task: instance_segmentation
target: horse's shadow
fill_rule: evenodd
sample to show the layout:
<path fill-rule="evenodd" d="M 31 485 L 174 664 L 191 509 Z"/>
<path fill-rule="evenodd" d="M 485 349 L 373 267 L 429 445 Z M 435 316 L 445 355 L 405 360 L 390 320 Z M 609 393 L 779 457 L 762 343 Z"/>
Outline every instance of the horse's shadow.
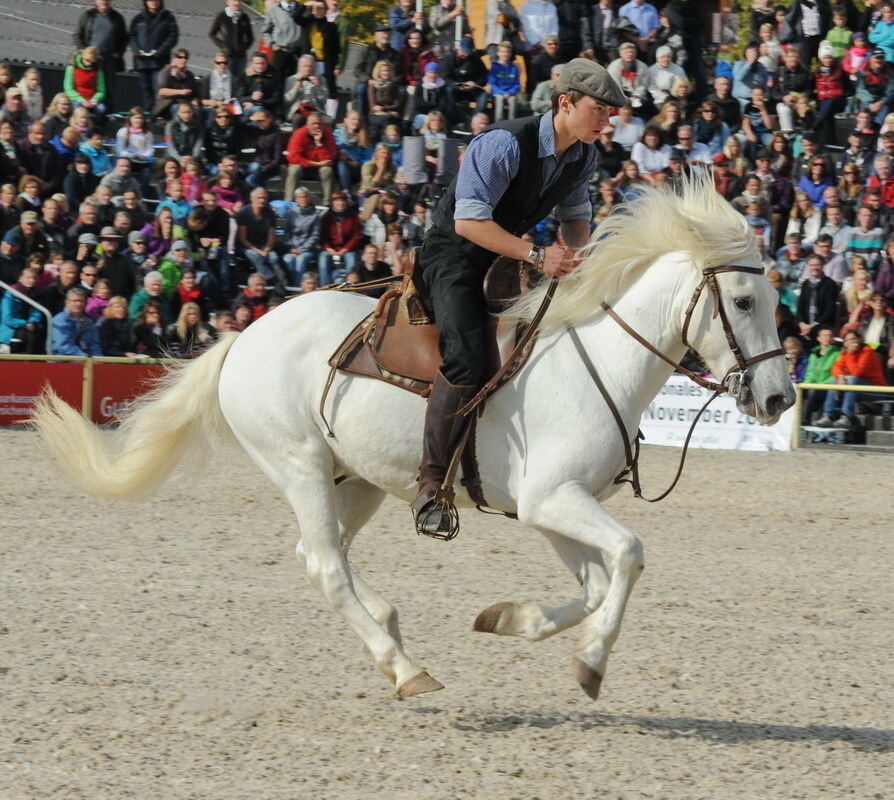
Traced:
<path fill-rule="evenodd" d="M 744 744 L 762 741 L 813 742 L 826 743 L 841 742 L 861 750 L 882 753 L 894 752 L 894 730 L 889 729 L 816 724 L 802 726 L 752 721 L 725 720 L 688 717 L 662 717 L 627 714 L 586 713 L 566 715 L 555 711 L 535 711 L 523 713 L 497 713 L 485 711 L 462 711 L 451 723 L 456 729 L 469 732 L 489 733 L 504 732 L 526 727 L 547 729 L 558 726 L 569 726 L 578 730 L 605 729 L 631 726 L 645 733 L 669 739 L 695 738 L 722 744 Z M 428 708 L 413 709 L 417 713 L 443 713 L 444 709 Z"/>

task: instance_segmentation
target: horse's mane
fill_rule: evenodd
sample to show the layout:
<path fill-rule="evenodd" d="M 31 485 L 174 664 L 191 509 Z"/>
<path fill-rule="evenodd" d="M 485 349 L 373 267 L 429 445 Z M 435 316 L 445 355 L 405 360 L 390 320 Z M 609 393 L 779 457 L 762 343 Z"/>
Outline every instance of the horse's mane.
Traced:
<path fill-rule="evenodd" d="M 668 252 L 683 252 L 689 255 L 697 268 L 727 263 L 759 264 L 755 235 L 743 217 L 715 190 L 711 176 L 705 173 L 687 177 L 678 192 L 665 188 L 648 187 L 633 201 L 620 206 L 599 225 L 590 242 L 583 250 L 584 260 L 572 274 L 561 279 L 550 307 L 541 325 L 544 333 L 568 324 L 578 324 L 593 316 L 603 302 L 614 303 L 646 267 Z M 543 281 L 540 285 L 522 296 L 502 313 L 507 316 L 530 322 L 540 306 L 549 282 Z"/>

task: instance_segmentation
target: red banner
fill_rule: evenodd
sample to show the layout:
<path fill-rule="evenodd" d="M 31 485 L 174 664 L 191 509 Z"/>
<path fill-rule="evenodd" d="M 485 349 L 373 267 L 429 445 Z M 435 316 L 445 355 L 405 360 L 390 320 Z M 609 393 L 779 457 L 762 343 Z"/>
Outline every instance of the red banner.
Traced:
<path fill-rule="evenodd" d="M 82 407 L 83 377 L 84 364 L 80 363 L 64 363 L 0 361 L 0 425 L 10 425 L 29 418 L 35 400 L 45 386 L 50 386 L 63 400 L 80 411 Z"/>
<path fill-rule="evenodd" d="M 95 423 L 104 424 L 117 422 L 117 414 L 128 407 L 135 398 L 151 389 L 155 380 L 164 373 L 165 368 L 160 365 L 95 363 L 93 369 L 93 386 L 92 419 Z"/>

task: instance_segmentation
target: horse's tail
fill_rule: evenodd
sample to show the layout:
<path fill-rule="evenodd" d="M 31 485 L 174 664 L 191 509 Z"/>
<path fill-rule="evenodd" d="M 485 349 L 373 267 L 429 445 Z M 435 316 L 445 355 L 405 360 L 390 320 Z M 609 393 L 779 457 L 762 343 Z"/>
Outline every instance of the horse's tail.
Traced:
<path fill-rule="evenodd" d="M 103 432 L 50 390 L 45 391 L 35 405 L 31 421 L 44 437 L 69 480 L 84 492 L 104 499 L 132 499 L 146 494 L 163 482 L 186 453 L 199 444 L 209 444 L 215 432 L 224 421 L 218 398 L 219 377 L 223 363 L 237 335 L 229 334 L 198 358 L 171 368 L 152 391 L 137 401 L 114 432 Z"/>

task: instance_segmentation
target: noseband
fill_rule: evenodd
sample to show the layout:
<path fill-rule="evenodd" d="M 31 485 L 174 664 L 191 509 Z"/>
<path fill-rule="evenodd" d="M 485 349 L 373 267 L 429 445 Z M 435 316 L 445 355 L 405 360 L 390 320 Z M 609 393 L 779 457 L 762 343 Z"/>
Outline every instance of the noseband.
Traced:
<path fill-rule="evenodd" d="M 713 320 L 719 316 L 728 344 L 736 362 L 728 371 L 720 383 L 711 381 L 686 368 L 666 355 L 631 327 L 606 303 L 602 303 L 602 308 L 621 328 L 644 347 L 694 382 L 713 393 L 694 418 L 687 434 L 677 472 L 669 488 L 656 498 L 645 498 L 642 494 L 638 471 L 640 444 L 643 434 L 639 430 L 632 447 L 623 420 L 573 327 L 569 326 L 567 330 L 584 365 L 606 402 L 618 426 L 624 444 L 626 467 L 615 479 L 615 483 L 631 483 L 635 497 L 652 502 L 660 501 L 673 491 L 682 473 L 690 440 L 697 423 L 711 402 L 723 392 L 738 400 L 748 383 L 748 368 L 752 365 L 783 354 L 781 347 L 746 359 L 738 344 L 722 302 L 716 275 L 731 272 L 742 272 L 752 274 L 763 274 L 763 268 L 734 265 L 724 265 L 702 269 L 702 279 L 695 289 L 684 316 L 682 331 L 682 341 L 687 347 L 692 348 L 688 340 L 688 332 L 692 316 L 705 287 L 709 286 L 714 299 Z"/>

